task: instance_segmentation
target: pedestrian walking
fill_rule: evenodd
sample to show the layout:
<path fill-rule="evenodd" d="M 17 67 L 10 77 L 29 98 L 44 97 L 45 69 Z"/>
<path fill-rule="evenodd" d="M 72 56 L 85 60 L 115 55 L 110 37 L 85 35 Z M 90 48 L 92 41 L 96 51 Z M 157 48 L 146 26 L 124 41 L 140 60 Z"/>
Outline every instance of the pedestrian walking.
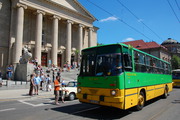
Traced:
<path fill-rule="evenodd" d="M 32 96 L 33 94 L 33 90 L 35 85 L 34 82 L 34 74 L 31 74 L 30 77 L 30 84 L 29 95 Z"/>
<path fill-rule="evenodd" d="M 56 80 L 54 81 L 54 85 L 55 99 L 55 104 L 58 105 L 59 105 L 58 99 L 59 101 L 59 97 L 60 83 L 60 77 L 58 76 L 56 76 Z"/>
<path fill-rule="evenodd" d="M 38 94 L 39 85 L 41 80 L 38 73 L 37 75 L 36 73 L 36 77 L 34 77 L 34 83 L 35 95 L 39 95 Z"/>
<path fill-rule="evenodd" d="M 50 90 L 50 92 L 52 88 L 51 85 L 51 80 L 49 74 L 48 74 L 46 78 L 46 91 Z"/>

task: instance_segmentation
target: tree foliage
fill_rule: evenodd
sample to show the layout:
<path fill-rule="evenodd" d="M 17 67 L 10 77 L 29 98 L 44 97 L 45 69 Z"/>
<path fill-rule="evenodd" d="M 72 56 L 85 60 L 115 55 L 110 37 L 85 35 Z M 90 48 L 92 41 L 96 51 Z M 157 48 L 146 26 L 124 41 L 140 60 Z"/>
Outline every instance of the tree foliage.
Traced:
<path fill-rule="evenodd" d="M 97 47 L 98 46 L 104 45 L 101 43 L 97 43 Z"/>
<path fill-rule="evenodd" d="M 172 69 L 176 69 L 180 68 L 180 57 L 179 57 L 175 55 L 174 54 L 171 61 L 172 67 Z"/>

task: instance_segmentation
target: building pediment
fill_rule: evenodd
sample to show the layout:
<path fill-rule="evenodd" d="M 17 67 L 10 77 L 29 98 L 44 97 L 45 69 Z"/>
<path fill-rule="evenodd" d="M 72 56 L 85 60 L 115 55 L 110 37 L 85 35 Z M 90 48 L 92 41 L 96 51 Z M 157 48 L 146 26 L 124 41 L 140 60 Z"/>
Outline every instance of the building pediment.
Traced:
<path fill-rule="evenodd" d="M 97 19 L 92 15 L 76 0 L 14 0 L 13 3 L 13 4 L 15 8 L 17 4 L 20 3 L 28 7 L 26 8 L 29 9 L 36 11 L 36 10 L 40 10 L 46 13 L 46 15 L 51 15 L 49 16 L 55 15 L 60 17 L 65 20 L 69 19 L 76 23 L 80 23 L 88 27 L 92 27 L 92 23 Z"/>
<path fill-rule="evenodd" d="M 64 7 L 75 12 L 79 13 L 83 15 L 91 18 L 95 20 L 97 19 L 87 11 L 77 0 L 46 0 L 56 4 Z"/>

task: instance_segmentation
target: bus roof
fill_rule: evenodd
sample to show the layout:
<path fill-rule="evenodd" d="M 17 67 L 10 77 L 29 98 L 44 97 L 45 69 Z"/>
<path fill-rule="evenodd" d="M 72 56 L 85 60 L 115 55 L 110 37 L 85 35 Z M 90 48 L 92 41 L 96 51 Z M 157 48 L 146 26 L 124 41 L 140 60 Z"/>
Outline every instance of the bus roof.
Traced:
<path fill-rule="evenodd" d="M 83 49 L 84 50 L 88 50 L 89 49 L 101 47 L 114 45 L 118 45 L 126 47 L 131 47 L 132 49 L 144 54 L 150 56 L 154 58 L 162 61 L 168 64 L 170 64 L 170 63 L 159 58 L 145 52 L 135 48 L 133 46 L 124 44 L 125 43 L 118 43 L 116 44 L 109 44 L 96 46 L 91 47 Z M 179 70 L 180 70 L 180 69 L 179 68 Z"/>

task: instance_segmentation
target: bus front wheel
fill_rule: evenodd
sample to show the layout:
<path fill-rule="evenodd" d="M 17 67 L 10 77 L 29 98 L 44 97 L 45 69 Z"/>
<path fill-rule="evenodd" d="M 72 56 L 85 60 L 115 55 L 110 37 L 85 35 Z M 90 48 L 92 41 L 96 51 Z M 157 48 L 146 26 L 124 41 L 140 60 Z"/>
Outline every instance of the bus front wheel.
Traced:
<path fill-rule="evenodd" d="M 135 110 L 137 110 L 138 111 L 143 109 L 145 103 L 145 99 L 144 92 L 141 91 L 138 97 L 138 102 L 136 107 L 135 105 Z"/>

